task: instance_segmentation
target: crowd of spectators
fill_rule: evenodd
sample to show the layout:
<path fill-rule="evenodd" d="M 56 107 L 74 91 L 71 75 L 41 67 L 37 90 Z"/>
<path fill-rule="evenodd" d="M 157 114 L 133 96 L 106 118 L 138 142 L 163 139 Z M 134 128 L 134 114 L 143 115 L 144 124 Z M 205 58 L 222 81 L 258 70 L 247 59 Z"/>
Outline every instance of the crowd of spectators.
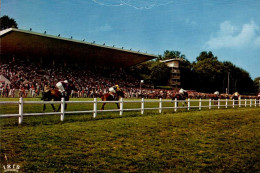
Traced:
<path fill-rule="evenodd" d="M 125 92 L 126 97 L 133 98 L 141 97 L 152 98 L 156 98 L 160 97 L 165 98 L 170 98 L 175 91 L 173 90 L 152 89 L 148 84 L 142 84 L 142 88 L 140 88 L 140 81 L 136 79 L 123 69 L 98 67 L 91 67 L 83 65 L 78 66 L 77 64 L 59 64 L 43 65 L 39 62 L 28 59 L 27 60 L 14 58 L 12 60 L 8 59 L 3 59 L 0 63 L 1 69 L 0 74 L 7 78 L 11 83 L 10 85 L 2 83 L 0 85 L 0 95 L 6 97 L 28 97 L 26 96 L 34 97 L 40 95 L 44 88 L 44 84 L 48 83 L 51 87 L 55 88 L 55 84 L 59 81 L 67 79 L 71 79 L 78 90 L 72 93 L 72 97 L 98 97 L 107 92 L 110 87 L 116 84 Z"/>
<path fill-rule="evenodd" d="M 0 96 L 5 97 L 32 97 L 41 96 L 45 84 L 48 83 L 53 88 L 55 88 L 56 83 L 62 80 L 72 80 L 77 90 L 72 92 L 72 97 L 86 97 L 90 98 L 99 97 L 105 93 L 107 93 L 109 88 L 110 87 L 116 84 L 123 90 L 127 98 L 172 98 L 172 96 L 178 92 L 178 90 L 152 89 L 148 84 L 142 84 L 142 89 L 140 86 L 140 80 L 136 79 L 124 69 L 86 66 L 87 65 L 67 64 L 58 64 L 60 63 L 44 65 L 38 61 L 30 59 L 22 59 L 12 58 L 10 61 L 10 57 L 5 59 L 1 59 L 0 64 L 1 69 L 0 74 L 9 80 L 11 84 L 0 83 Z M 201 93 L 194 91 L 188 91 L 189 98 L 210 98 L 210 94 L 206 93 Z M 225 94 L 221 94 L 222 98 L 230 97 Z"/>

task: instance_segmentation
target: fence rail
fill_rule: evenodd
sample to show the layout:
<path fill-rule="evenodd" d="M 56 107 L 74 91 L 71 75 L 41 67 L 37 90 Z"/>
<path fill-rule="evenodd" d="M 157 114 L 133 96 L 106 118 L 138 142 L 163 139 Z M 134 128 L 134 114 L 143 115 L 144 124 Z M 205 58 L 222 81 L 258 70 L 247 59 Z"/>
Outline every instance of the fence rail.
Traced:
<path fill-rule="evenodd" d="M 5 104 L 14 104 L 19 105 L 19 114 L 0 114 L 0 118 L 13 117 L 18 117 L 18 124 L 22 124 L 24 116 L 32 116 L 51 115 L 55 115 L 60 114 L 60 120 L 64 122 L 65 114 L 79 114 L 92 113 L 94 119 L 99 112 L 119 112 L 121 117 L 125 111 L 140 111 L 143 115 L 145 110 L 158 110 L 161 114 L 163 109 L 173 109 L 175 113 L 179 109 L 186 109 L 188 110 L 197 108 L 199 111 L 203 108 L 209 108 L 209 110 L 215 107 L 219 109 L 222 107 L 228 108 L 229 107 L 235 108 L 236 107 L 255 107 L 260 106 L 260 100 L 254 99 L 238 99 L 240 100 L 222 99 L 215 100 L 207 99 L 203 100 L 201 99 L 197 100 L 193 100 L 189 99 L 185 101 L 183 100 L 176 100 L 178 99 L 172 100 L 161 99 L 155 100 L 147 100 L 143 98 L 140 100 L 126 100 L 122 98 L 118 101 L 98 101 L 97 98 L 94 98 L 93 101 L 65 101 L 63 97 L 61 101 L 24 101 L 22 97 L 17 101 L 0 101 L 0 105 Z M 24 104 L 60 104 L 61 106 L 60 112 L 55 112 L 33 113 L 24 113 Z M 77 103 L 82 103 L 93 104 L 93 109 L 89 110 L 79 111 L 65 111 L 65 104 L 74 104 Z M 98 110 L 98 103 L 120 103 L 120 109 Z M 124 108 L 124 104 L 128 103 L 139 103 L 141 104 L 140 108 Z M 145 107 L 145 103 L 158 103 L 158 107 Z M 163 103 L 169 102 L 173 103 L 173 106 L 163 107 Z M 186 103 L 186 106 L 177 106 L 181 103 Z M 199 104 L 193 106 L 190 104 L 195 102 Z M 206 105 L 201 103 L 209 103 Z"/>

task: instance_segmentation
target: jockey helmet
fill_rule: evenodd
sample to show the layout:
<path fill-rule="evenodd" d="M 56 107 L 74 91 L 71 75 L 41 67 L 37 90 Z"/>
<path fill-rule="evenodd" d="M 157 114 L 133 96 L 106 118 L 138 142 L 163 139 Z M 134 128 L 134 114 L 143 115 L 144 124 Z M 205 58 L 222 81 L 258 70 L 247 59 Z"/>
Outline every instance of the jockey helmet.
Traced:
<path fill-rule="evenodd" d="M 64 80 L 64 83 L 68 83 L 68 80 Z"/>

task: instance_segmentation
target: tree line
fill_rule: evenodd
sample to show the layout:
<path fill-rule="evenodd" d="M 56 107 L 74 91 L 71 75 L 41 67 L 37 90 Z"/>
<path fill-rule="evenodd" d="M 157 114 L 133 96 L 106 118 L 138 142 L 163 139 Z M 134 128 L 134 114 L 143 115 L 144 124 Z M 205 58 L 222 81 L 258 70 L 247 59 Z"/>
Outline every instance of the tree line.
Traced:
<path fill-rule="evenodd" d="M 129 69 L 135 76 L 155 86 L 167 85 L 168 80 L 170 76 L 170 69 L 163 63 L 160 61 L 170 59 L 177 58 L 181 59 L 180 64 L 180 77 L 181 87 L 188 90 L 195 90 L 201 92 L 214 93 L 212 92 L 218 91 L 224 93 L 231 93 L 238 92 L 242 94 L 252 94 L 257 92 L 259 88 L 259 80 L 257 77 L 254 82 L 250 76 L 248 72 L 241 68 L 236 66 L 230 61 L 226 61 L 222 62 L 218 60 L 218 57 L 213 55 L 213 54 L 210 50 L 209 52 L 205 51 L 201 52 L 194 62 L 190 62 L 181 52 L 177 51 L 172 51 L 166 50 L 163 55 L 159 55 L 157 59 L 140 64 L 134 66 Z"/>

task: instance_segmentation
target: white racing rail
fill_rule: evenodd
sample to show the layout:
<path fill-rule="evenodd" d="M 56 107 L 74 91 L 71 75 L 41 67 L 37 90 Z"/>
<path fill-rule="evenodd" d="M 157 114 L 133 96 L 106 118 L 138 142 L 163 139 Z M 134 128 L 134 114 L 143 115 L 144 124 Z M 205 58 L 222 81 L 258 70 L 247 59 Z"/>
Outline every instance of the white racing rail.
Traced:
<path fill-rule="evenodd" d="M 32 116 L 51 115 L 55 115 L 60 114 L 60 121 L 64 121 L 65 114 L 81 114 L 92 113 L 94 118 L 97 116 L 98 112 L 119 112 L 120 116 L 122 116 L 124 111 L 140 111 L 143 115 L 145 110 L 158 110 L 161 114 L 163 109 L 172 109 L 176 112 L 179 109 L 187 109 L 188 111 L 193 108 L 197 108 L 200 110 L 203 108 L 208 108 L 210 109 L 216 106 L 219 110 L 222 107 L 228 108 L 229 107 L 235 108 L 236 107 L 255 107 L 260 106 L 260 100 L 254 99 L 241 99 L 237 100 L 223 99 L 214 100 L 208 99 L 203 99 L 195 100 L 187 99 L 186 101 L 182 100 L 176 100 L 178 99 L 172 100 L 163 99 L 153 100 L 145 99 L 143 98 L 139 100 L 126 100 L 122 98 L 118 101 L 98 101 L 97 98 L 94 98 L 93 101 L 65 101 L 63 97 L 61 101 L 24 101 L 22 97 L 17 101 L 0 101 L 0 105 L 7 104 L 14 104 L 19 105 L 19 114 L 0 114 L 0 118 L 11 117 L 18 117 L 18 124 L 22 124 L 24 116 Z M 23 108 L 24 110 L 24 104 L 60 104 L 61 106 L 60 112 L 54 112 L 32 113 L 24 113 Z M 93 109 L 84 111 L 65 111 L 65 104 L 72 104 L 74 103 L 85 103 L 93 105 Z M 98 110 L 98 103 L 120 103 L 120 109 Z M 139 103 L 141 104 L 140 108 L 124 108 L 125 103 Z M 151 102 L 158 103 L 158 107 L 145 107 L 145 103 Z M 172 102 L 174 106 L 167 107 L 163 107 L 163 103 L 167 102 Z M 186 106 L 182 106 L 178 105 L 178 104 L 186 102 Z M 194 102 L 198 102 L 194 107 L 190 104 Z"/>

